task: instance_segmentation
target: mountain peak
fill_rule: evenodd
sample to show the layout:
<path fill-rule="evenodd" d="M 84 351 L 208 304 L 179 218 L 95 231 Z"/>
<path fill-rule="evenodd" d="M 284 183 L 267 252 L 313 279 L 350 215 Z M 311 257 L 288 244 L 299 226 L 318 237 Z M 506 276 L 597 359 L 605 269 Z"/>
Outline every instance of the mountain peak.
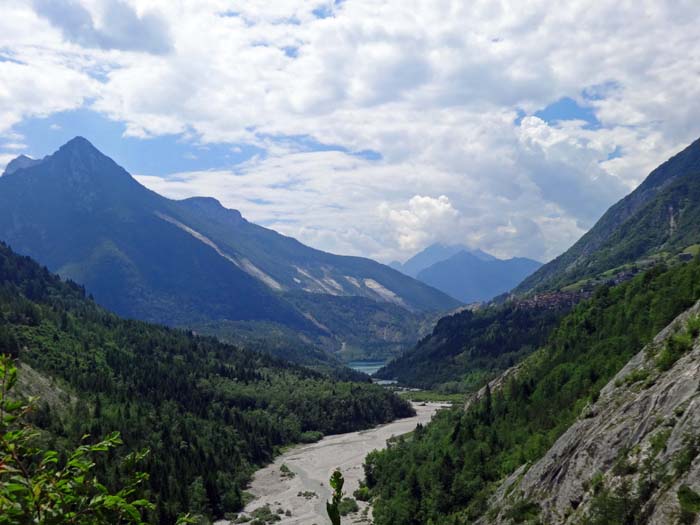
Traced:
<path fill-rule="evenodd" d="M 217 209 L 224 208 L 220 201 L 213 197 L 201 196 L 196 196 L 187 198 L 182 201 L 183 202 L 194 205 L 209 207 L 213 209 Z"/>
<path fill-rule="evenodd" d="M 77 136 L 67 142 L 59 148 L 59 151 L 63 150 L 67 150 L 71 151 L 75 150 L 78 151 L 93 150 L 98 151 L 96 147 L 88 140 L 81 136 Z"/>
<path fill-rule="evenodd" d="M 76 172 L 82 172 L 86 173 L 91 172 L 101 171 L 106 167 L 106 163 L 114 163 L 112 159 L 100 152 L 92 143 L 82 136 L 77 136 L 62 145 L 53 155 L 47 158 L 62 165 L 62 171 L 66 174 L 73 174 Z"/>
<path fill-rule="evenodd" d="M 39 159 L 34 159 L 23 154 L 22 154 L 17 157 L 8 163 L 5 169 L 4 173 L 5 175 L 13 173 L 21 169 L 27 168 L 33 166 L 43 161 Z"/>
<path fill-rule="evenodd" d="M 232 220 L 237 223 L 244 220 L 241 214 L 238 210 L 225 208 L 218 200 L 212 197 L 195 196 L 182 200 L 180 203 L 193 210 L 212 219 L 217 219 L 221 221 Z"/>
<path fill-rule="evenodd" d="M 146 203 L 152 203 L 155 198 L 152 192 L 138 183 L 129 173 L 110 158 L 102 153 L 83 137 L 76 137 L 61 146 L 58 150 L 39 161 L 27 158 L 18 158 L 9 165 L 6 173 L 21 170 L 21 172 L 8 178 L 30 191 L 40 200 L 45 211 L 53 206 L 58 206 L 58 201 L 70 202 L 74 212 L 79 209 L 84 212 L 99 209 L 106 209 L 113 206 L 135 210 Z"/>

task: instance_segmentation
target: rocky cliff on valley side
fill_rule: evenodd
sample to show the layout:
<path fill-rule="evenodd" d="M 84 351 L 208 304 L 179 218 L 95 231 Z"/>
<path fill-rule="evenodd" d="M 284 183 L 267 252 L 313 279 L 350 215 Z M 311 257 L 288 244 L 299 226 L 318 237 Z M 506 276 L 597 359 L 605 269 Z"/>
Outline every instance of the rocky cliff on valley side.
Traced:
<path fill-rule="evenodd" d="M 676 523 L 697 523 L 700 510 L 700 394 L 700 316 L 699 302 L 662 331 L 623 368 L 601 392 L 597 401 L 585 409 L 577 421 L 560 437 L 543 458 L 531 465 L 521 467 L 502 483 L 490 501 L 490 511 L 478 522 L 484 524 L 500 523 L 584 524 L 643 523 L 662 525 Z"/>

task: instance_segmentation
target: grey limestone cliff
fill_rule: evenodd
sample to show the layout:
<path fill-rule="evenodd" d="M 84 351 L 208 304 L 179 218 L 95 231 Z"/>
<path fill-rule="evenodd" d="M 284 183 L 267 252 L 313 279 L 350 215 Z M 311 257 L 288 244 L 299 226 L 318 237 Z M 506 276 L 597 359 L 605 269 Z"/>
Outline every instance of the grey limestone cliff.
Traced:
<path fill-rule="evenodd" d="M 657 525 L 676 523 L 697 523 L 697 512 L 700 508 L 700 459 L 696 458 L 700 448 L 700 344 L 697 339 L 699 303 L 679 317 L 633 358 L 601 392 L 597 401 L 585 409 L 577 421 L 558 439 L 545 456 L 531 466 L 523 466 L 501 484 L 490 501 L 490 510 L 479 523 L 540 523 L 544 524 L 647 523 Z M 517 520 L 515 508 L 526 509 Z M 675 352 L 669 361 L 669 349 Z"/>

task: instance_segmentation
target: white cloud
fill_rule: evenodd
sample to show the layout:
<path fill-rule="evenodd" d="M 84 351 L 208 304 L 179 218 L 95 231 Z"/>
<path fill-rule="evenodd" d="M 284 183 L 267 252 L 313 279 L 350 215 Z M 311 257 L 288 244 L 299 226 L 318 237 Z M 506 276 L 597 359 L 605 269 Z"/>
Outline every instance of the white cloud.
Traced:
<path fill-rule="evenodd" d="M 0 26 L 0 59 L 0 132 L 25 118 L 86 105 L 126 124 L 128 134 L 142 138 L 179 132 L 201 143 L 251 143 L 266 150 L 267 156 L 230 170 L 182 174 L 168 179 L 141 178 L 151 186 L 170 195 L 210 194 L 250 216 L 322 249 L 386 258 L 405 257 L 425 243 L 452 237 L 502 255 L 528 255 L 549 259 L 571 244 L 611 203 L 635 186 L 650 169 L 698 136 L 700 117 L 700 43 L 696 37 L 700 14 L 695 1 L 588 2 L 417 0 L 276 1 L 248 0 L 119 1 L 109 0 L 62 1 L 78 19 L 51 8 L 51 3 L 7 0 Z M 601 126 L 592 128 L 574 120 L 551 125 L 531 115 L 515 123 L 520 110 L 530 114 L 567 95 L 593 108 Z M 303 135 L 356 152 L 370 149 L 381 154 L 381 161 L 370 161 L 342 152 L 302 151 L 288 137 Z M 116 12 L 123 23 L 110 28 L 105 16 Z M 333 16 L 317 17 L 318 8 Z"/>
<path fill-rule="evenodd" d="M 91 97 L 95 96 L 97 84 L 86 71 L 95 63 L 95 59 L 84 55 L 79 48 L 66 49 L 57 33 L 34 13 L 25 2 L 9 0 L 3 4 L 0 19 L 0 135 L 11 133 L 12 126 L 31 116 L 46 116 L 56 112 L 80 107 Z"/>
<path fill-rule="evenodd" d="M 427 196 L 416 195 L 408 201 L 406 209 L 392 209 L 388 203 L 382 203 L 379 209 L 381 217 L 389 222 L 397 232 L 400 248 L 405 250 L 416 251 L 432 240 L 442 240 L 454 237 L 454 232 L 460 229 L 460 213 L 452 205 L 448 197 L 444 195 L 435 198 Z"/>
<path fill-rule="evenodd" d="M 0 152 L 0 175 L 1 177 L 7 165 L 10 161 L 14 159 L 17 155 L 13 154 L 7 154 L 3 152 Z"/>
<path fill-rule="evenodd" d="M 55 27 L 59 28 L 66 39 L 77 44 L 96 48 L 144 51 L 159 54 L 170 52 L 171 45 L 168 26 L 158 12 L 145 12 L 140 15 L 123 0 L 110 0 L 99 2 L 97 6 L 101 16 L 99 21 L 87 7 L 75 0 L 34 0 L 33 4 L 37 13 L 51 22 Z"/>

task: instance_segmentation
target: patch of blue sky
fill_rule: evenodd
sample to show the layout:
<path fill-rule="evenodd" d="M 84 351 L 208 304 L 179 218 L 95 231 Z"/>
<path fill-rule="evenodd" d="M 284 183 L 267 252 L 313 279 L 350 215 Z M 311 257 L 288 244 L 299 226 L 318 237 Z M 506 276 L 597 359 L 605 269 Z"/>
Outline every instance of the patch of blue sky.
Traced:
<path fill-rule="evenodd" d="M 312 10 L 312 14 L 318 18 L 322 19 L 326 18 L 335 17 L 335 8 L 339 7 L 346 0 L 333 0 L 333 1 Z"/>
<path fill-rule="evenodd" d="M 515 126 L 520 126 L 520 125 L 522 121 L 527 115 L 527 113 L 523 110 L 519 108 L 517 108 L 516 113 L 516 117 L 514 121 Z"/>
<path fill-rule="evenodd" d="M 25 65 L 26 63 L 16 59 L 11 56 L 11 53 L 5 53 L 2 51 L 0 51 L 0 62 L 8 62 L 17 64 L 21 65 Z"/>
<path fill-rule="evenodd" d="M 563 121 L 572 120 L 581 120 L 587 123 L 585 128 L 592 129 L 597 129 L 601 127 L 600 121 L 598 120 L 592 107 L 578 104 L 573 98 L 565 97 L 534 113 L 535 116 L 550 124 Z"/>
<path fill-rule="evenodd" d="M 135 174 L 164 176 L 173 173 L 202 170 L 231 168 L 254 157 L 265 153 L 261 148 L 247 144 L 211 144 L 201 145 L 186 139 L 181 135 L 165 135 L 152 138 L 124 137 L 125 125 L 111 120 L 96 112 L 84 108 L 75 110 L 57 113 L 45 118 L 30 118 L 15 126 L 13 130 L 25 136 L 23 141 L 27 146 L 25 153 L 38 158 L 54 152 L 63 144 L 75 136 L 83 136 L 104 153 L 112 158 L 130 172 Z"/>
<path fill-rule="evenodd" d="M 285 55 L 291 58 L 296 58 L 298 55 L 299 48 L 296 46 L 286 46 L 281 49 L 284 51 Z"/>
<path fill-rule="evenodd" d="M 571 120 L 578 120 L 586 122 L 584 128 L 589 129 L 599 129 L 602 125 L 596 116 L 593 107 L 586 105 L 582 105 L 572 98 L 568 97 L 564 97 L 533 113 L 533 115 L 543 120 L 549 124 L 555 124 L 559 122 Z M 518 127 L 527 114 L 524 110 L 517 108 L 514 123 Z M 587 101 L 599 100 L 605 97 L 593 98 L 593 90 L 588 95 L 582 94 L 583 99 Z"/>
<path fill-rule="evenodd" d="M 622 86 L 616 81 L 609 81 L 602 83 L 587 87 L 582 92 L 583 99 L 589 101 L 595 101 L 609 98 L 614 91 L 622 90 Z"/>
<path fill-rule="evenodd" d="M 363 150 L 361 151 L 350 153 L 356 156 L 367 160 L 374 161 L 378 161 L 382 159 L 382 155 L 378 152 L 373 150 Z"/>
<path fill-rule="evenodd" d="M 617 158 L 621 158 L 623 156 L 622 151 L 622 149 L 618 144 L 612 152 L 607 155 L 607 159 L 605 160 L 612 160 Z"/>
<path fill-rule="evenodd" d="M 126 126 L 86 107 L 81 109 L 55 113 L 47 117 L 37 117 L 29 118 L 14 126 L 13 131 L 21 135 L 26 148 L 17 152 L 39 158 L 52 153 L 75 136 L 83 136 L 131 173 L 141 175 L 167 176 L 172 174 L 184 172 L 223 169 L 229 169 L 236 173 L 236 166 L 253 159 L 264 159 L 269 155 L 262 146 L 243 143 L 225 143 L 201 144 L 180 134 L 174 134 L 145 138 L 123 136 Z M 340 145 L 323 143 L 308 135 L 263 135 L 259 137 L 301 152 L 337 151 L 370 161 L 382 160 L 381 153 L 372 150 L 352 151 Z M 12 139 L 4 142 L 16 142 Z"/>
<path fill-rule="evenodd" d="M 333 8 L 329 5 L 323 5 L 312 10 L 313 15 L 321 19 L 333 17 Z"/>
<path fill-rule="evenodd" d="M 110 68 L 105 67 L 97 66 L 95 67 L 90 67 L 85 69 L 88 75 L 94 79 L 102 83 L 106 83 L 109 79 L 109 74 L 114 68 L 108 67 Z"/>

